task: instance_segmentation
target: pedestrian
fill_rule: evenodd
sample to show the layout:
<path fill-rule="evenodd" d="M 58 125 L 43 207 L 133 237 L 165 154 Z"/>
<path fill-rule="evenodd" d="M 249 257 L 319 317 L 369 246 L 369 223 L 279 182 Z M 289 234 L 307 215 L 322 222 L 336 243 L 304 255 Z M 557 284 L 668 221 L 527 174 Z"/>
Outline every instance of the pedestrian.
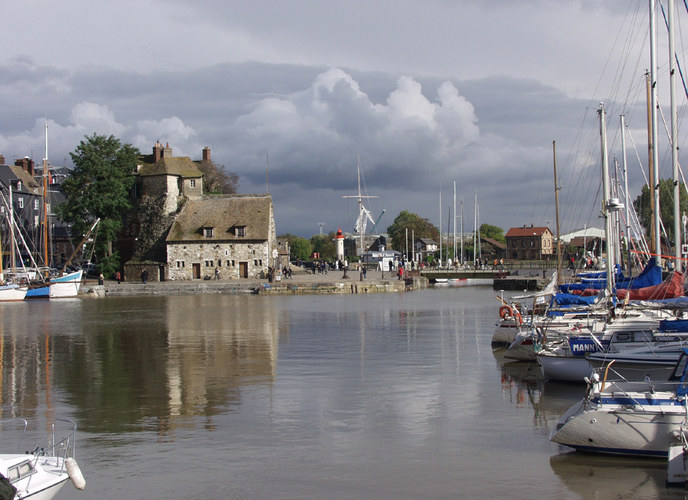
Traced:
<path fill-rule="evenodd" d="M 148 275 L 149 273 L 147 268 L 142 269 L 141 278 L 143 284 L 146 284 L 148 280 Z"/>
<path fill-rule="evenodd" d="M 220 271 L 218 267 L 216 267 L 214 273 L 214 278 L 215 280 L 219 280 L 220 278 Z"/>
<path fill-rule="evenodd" d="M 118 284 L 122 283 L 121 282 L 121 275 L 120 271 L 116 271 L 115 274 L 115 279 L 116 279 Z"/>
<path fill-rule="evenodd" d="M 98 285 L 103 285 L 104 283 L 104 275 L 101 273 L 100 272 L 98 279 Z"/>
<path fill-rule="evenodd" d="M 404 275 L 403 267 L 401 266 L 399 266 L 398 271 L 398 280 L 404 279 L 403 278 L 403 273 Z"/>

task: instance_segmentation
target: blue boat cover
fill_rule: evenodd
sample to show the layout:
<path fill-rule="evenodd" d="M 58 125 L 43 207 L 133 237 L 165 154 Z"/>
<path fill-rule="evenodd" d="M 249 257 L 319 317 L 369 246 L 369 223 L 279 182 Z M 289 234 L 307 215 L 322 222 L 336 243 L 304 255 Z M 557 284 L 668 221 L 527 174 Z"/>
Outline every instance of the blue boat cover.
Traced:
<path fill-rule="evenodd" d="M 662 272 L 661 268 L 657 266 L 655 259 L 650 259 L 648 263 L 641 273 L 636 278 L 628 278 L 624 277 L 622 272 L 618 272 L 615 279 L 616 289 L 637 289 L 660 284 L 662 281 Z M 604 278 L 588 279 L 583 279 L 581 283 L 573 283 L 560 285 L 560 291 L 566 293 L 570 293 L 574 291 L 581 291 L 591 289 L 598 290 L 606 288 L 606 273 Z"/>
<path fill-rule="evenodd" d="M 666 319 L 660 321 L 659 330 L 663 332 L 688 332 L 688 320 L 684 319 Z"/>

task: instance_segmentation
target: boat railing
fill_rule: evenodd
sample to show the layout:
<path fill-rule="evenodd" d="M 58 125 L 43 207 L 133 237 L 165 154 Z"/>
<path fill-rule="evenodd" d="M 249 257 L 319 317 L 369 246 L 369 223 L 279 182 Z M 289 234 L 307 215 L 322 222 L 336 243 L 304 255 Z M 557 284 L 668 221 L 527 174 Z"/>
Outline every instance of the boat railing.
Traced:
<path fill-rule="evenodd" d="M 17 441 L 16 453 L 22 453 L 31 454 L 37 457 L 53 457 L 65 459 L 69 457 L 75 457 L 75 442 L 77 426 L 75 422 L 69 419 L 57 418 L 52 422 L 47 446 L 37 446 L 30 450 L 25 449 L 22 445 L 28 429 L 28 423 L 26 419 L 20 418 L 12 419 L 0 419 L 0 429 L 5 427 L 20 428 L 18 442 Z M 62 422 L 68 424 L 70 428 L 59 431 L 57 423 Z M 56 437 L 58 432 L 62 432 L 61 438 Z"/>
<path fill-rule="evenodd" d="M 1 429 L 7 426 L 12 426 L 15 430 L 17 427 L 21 427 L 21 431 L 18 439 L 16 453 L 21 453 L 21 449 L 22 443 L 28 427 L 28 423 L 26 419 L 20 418 L 12 418 L 10 419 L 0 419 L 0 429 Z"/>

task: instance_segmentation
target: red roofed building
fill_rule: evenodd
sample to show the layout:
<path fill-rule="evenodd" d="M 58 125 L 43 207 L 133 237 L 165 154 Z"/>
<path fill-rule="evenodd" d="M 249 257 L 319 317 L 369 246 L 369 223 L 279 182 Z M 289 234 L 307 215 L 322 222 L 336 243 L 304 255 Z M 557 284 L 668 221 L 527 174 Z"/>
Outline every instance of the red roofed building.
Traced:
<path fill-rule="evenodd" d="M 531 224 L 529 227 L 525 226 L 514 228 L 510 228 L 507 232 L 505 236 L 507 248 L 507 255 L 509 259 L 532 260 L 539 260 L 546 259 L 555 253 L 553 232 L 547 227 L 535 227 Z"/>

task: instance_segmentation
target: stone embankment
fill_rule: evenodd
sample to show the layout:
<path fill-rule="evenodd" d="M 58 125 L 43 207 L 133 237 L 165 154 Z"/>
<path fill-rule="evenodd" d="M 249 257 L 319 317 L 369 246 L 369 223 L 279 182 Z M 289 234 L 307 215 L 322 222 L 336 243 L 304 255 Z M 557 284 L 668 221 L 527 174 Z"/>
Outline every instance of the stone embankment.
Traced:
<path fill-rule="evenodd" d="M 359 272 L 349 272 L 346 279 L 341 271 L 333 271 L 326 274 L 308 274 L 303 271 L 294 272 L 292 279 L 281 280 L 270 283 L 266 280 L 221 280 L 171 281 L 142 283 L 138 281 L 118 283 L 114 281 L 107 281 L 102 285 L 98 285 L 93 282 L 86 282 L 82 288 L 82 293 L 88 296 L 100 297 L 107 296 L 140 296 L 163 295 L 213 294 L 253 294 L 276 295 L 386 293 L 416 290 L 428 287 L 429 280 L 420 276 L 414 276 L 401 280 L 389 273 L 369 272 L 366 279 L 361 279 Z"/>

